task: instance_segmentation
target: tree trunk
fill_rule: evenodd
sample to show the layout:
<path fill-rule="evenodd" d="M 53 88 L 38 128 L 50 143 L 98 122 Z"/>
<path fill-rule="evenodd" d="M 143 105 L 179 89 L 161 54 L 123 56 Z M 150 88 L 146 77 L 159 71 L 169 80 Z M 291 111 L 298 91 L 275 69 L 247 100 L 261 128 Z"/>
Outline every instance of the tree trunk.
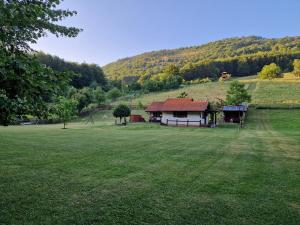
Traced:
<path fill-rule="evenodd" d="M 64 128 L 62 129 L 66 129 L 66 122 L 64 122 Z"/>

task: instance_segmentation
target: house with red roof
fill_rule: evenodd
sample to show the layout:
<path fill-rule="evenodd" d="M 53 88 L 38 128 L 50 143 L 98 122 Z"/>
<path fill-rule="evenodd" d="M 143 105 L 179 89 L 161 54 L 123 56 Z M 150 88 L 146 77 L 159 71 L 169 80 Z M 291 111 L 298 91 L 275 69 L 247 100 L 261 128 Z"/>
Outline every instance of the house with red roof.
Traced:
<path fill-rule="evenodd" d="M 146 112 L 150 113 L 149 122 L 159 122 L 166 125 L 185 126 L 206 126 L 210 125 L 211 120 L 215 124 L 215 118 L 213 118 L 215 114 L 212 114 L 209 108 L 209 101 L 195 101 L 191 98 L 170 98 L 165 101 L 161 102 L 154 102 L 147 107 Z M 213 115 L 210 119 L 209 115 Z"/>

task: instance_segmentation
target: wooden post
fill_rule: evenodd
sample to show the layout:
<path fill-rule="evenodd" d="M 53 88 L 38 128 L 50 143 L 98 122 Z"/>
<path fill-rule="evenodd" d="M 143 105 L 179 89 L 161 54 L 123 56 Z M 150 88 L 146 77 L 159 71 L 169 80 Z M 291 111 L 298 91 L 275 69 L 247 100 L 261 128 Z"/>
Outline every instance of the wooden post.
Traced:
<path fill-rule="evenodd" d="M 176 126 L 178 126 L 178 119 L 176 119 Z"/>
<path fill-rule="evenodd" d="M 167 120 L 167 126 L 168 124 L 168 118 Z"/>
<path fill-rule="evenodd" d="M 201 127 L 201 119 L 199 122 L 199 127 Z"/>
<path fill-rule="evenodd" d="M 215 127 L 217 124 L 217 113 L 215 111 L 214 116 Z"/>
<path fill-rule="evenodd" d="M 189 120 L 187 120 L 187 128 L 189 125 Z"/>

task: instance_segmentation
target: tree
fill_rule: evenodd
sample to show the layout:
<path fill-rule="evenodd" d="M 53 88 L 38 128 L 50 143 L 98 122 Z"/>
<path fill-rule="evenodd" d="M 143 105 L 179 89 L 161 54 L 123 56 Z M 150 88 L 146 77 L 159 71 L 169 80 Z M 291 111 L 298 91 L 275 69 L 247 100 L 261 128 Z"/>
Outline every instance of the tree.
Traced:
<path fill-rule="evenodd" d="M 113 88 L 107 92 L 107 98 L 108 98 L 114 101 L 121 96 L 122 96 L 122 95 L 121 91 L 117 88 L 115 88 L 117 87 Z"/>
<path fill-rule="evenodd" d="M 183 79 L 181 76 L 177 75 L 173 75 L 169 76 L 165 81 L 164 84 L 164 88 L 168 90 L 169 89 L 174 89 L 179 88 L 182 83 Z"/>
<path fill-rule="evenodd" d="M 251 101 L 251 97 L 247 92 L 245 88 L 245 85 L 237 81 L 233 81 L 230 85 L 229 89 L 227 92 L 226 100 L 226 104 L 231 105 L 238 105 L 245 102 L 249 102 Z"/>
<path fill-rule="evenodd" d="M 61 94 L 70 81 L 70 74 L 56 72 L 49 68 L 39 63 L 31 53 L 30 44 L 36 43 L 39 38 L 45 36 L 48 32 L 57 36 L 76 37 L 81 30 L 73 27 L 65 27 L 56 23 L 63 19 L 75 15 L 76 11 L 64 10 L 57 8 L 61 1 L 59 0 L 42 0 L 38 1 L 30 0 L 2 0 L 0 3 L 0 92 L 2 104 L 0 108 L 0 124 L 7 125 L 17 116 L 28 114 L 39 117 L 45 117 L 48 113 L 48 107 L 47 102 L 52 99 L 55 95 Z"/>
<path fill-rule="evenodd" d="M 129 84 L 128 88 L 129 88 L 130 91 L 136 91 L 141 90 L 142 87 L 141 84 L 136 81 L 132 82 L 134 83 Z"/>
<path fill-rule="evenodd" d="M 130 108 L 127 105 L 121 104 L 119 105 L 115 108 L 113 112 L 113 116 L 120 119 L 120 124 L 122 120 L 122 118 L 124 118 L 124 122 L 126 126 L 126 117 L 130 116 L 131 112 Z"/>
<path fill-rule="evenodd" d="M 98 104 L 96 105 L 99 106 L 105 102 L 106 100 L 105 92 L 103 91 L 101 87 L 97 86 L 99 87 L 97 87 L 94 89 L 93 90 L 93 103 L 94 103 Z"/>
<path fill-rule="evenodd" d="M 178 98 L 186 98 L 188 95 L 189 94 L 185 92 L 181 92 L 177 97 Z"/>
<path fill-rule="evenodd" d="M 97 111 L 98 105 L 96 103 L 92 103 L 82 109 L 81 112 L 82 113 L 89 115 L 88 116 L 88 120 L 87 118 L 86 123 L 87 125 L 90 121 L 93 125 L 94 123 L 94 115 Z"/>
<path fill-rule="evenodd" d="M 162 81 L 152 80 L 146 80 L 144 83 L 144 89 L 150 92 L 160 91 L 162 90 L 164 85 Z"/>
<path fill-rule="evenodd" d="M 262 79 L 270 79 L 277 78 L 281 76 L 281 68 L 274 63 L 270 63 L 272 64 L 266 65 L 264 66 L 259 74 L 259 77 Z"/>
<path fill-rule="evenodd" d="M 172 64 L 167 66 L 166 66 L 163 71 L 164 73 L 172 75 L 179 75 L 179 69 L 176 65 Z"/>
<path fill-rule="evenodd" d="M 94 89 L 86 87 L 81 89 L 80 89 L 71 97 L 74 99 L 78 102 L 77 109 L 79 114 L 82 110 L 84 108 L 90 104 L 93 103 L 94 99 L 94 95 L 93 90 Z"/>
<path fill-rule="evenodd" d="M 300 77 L 300 59 L 295 59 L 293 62 L 293 66 L 294 68 L 293 73 L 296 77 Z"/>
<path fill-rule="evenodd" d="M 66 129 L 66 125 L 74 116 L 76 112 L 76 107 L 78 103 L 77 101 L 73 99 L 69 99 L 64 97 L 59 97 L 58 100 L 57 104 L 54 106 L 54 110 L 57 116 L 62 120 L 64 125 L 63 129 Z"/>
<path fill-rule="evenodd" d="M 95 103 L 97 107 L 104 103 L 106 99 L 105 94 L 101 87 L 97 86 L 99 87 L 93 88 L 86 87 L 76 91 L 72 96 L 69 96 L 72 98 L 78 101 L 77 109 L 80 114 L 84 108 L 93 103 L 94 105 Z"/>

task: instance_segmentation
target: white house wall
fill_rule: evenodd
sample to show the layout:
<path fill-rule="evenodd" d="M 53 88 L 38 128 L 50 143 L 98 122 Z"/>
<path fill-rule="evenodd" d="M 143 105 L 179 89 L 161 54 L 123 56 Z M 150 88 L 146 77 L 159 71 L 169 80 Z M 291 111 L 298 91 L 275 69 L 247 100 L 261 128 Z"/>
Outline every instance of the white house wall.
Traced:
<path fill-rule="evenodd" d="M 206 124 L 208 123 L 208 116 L 206 116 L 206 123 L 205 122 L 205 118 L 202 118 L 201 112 L 189 112 L 187 113 L 187 117 L 184 118 L 180 117 L 181 118 L 175 117 L 173 116 L 173 112 L 163 112 L 162 115 L 161 121 L 163 124 L 176 125 L 176 120 L 178 120 L 178 125 L 187 125 L 187 120 L 189 120 L 189 121 L 189 125 L 192 126 L 199 126 L 201 120 L 201 125 L 205 125 Z M 194 121 L 192 122 L 190 122 L 190 121 Z M 168 119 L 168 123 L 167 121 Z"/>

